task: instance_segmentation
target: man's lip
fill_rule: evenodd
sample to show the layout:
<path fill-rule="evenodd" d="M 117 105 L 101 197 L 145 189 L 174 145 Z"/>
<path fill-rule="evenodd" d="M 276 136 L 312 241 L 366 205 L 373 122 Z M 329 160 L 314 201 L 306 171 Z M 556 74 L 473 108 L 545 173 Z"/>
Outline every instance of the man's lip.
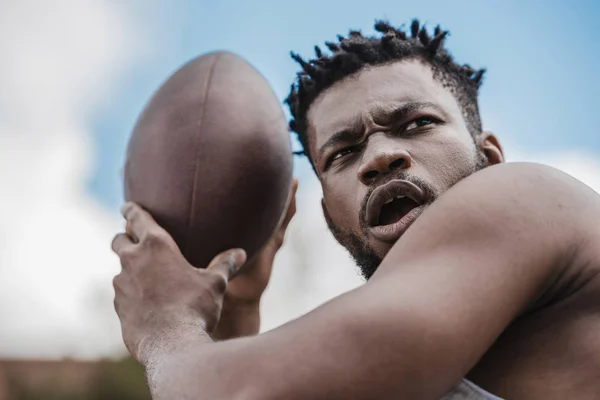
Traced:
<path fill-rule="evenodd" d="M 389 181 L 385 184 L 378 187 L 374 190 L 367 201 L 366 210 L 366 214 L 367 224 L 371 227 L 376 227 L 378 223 L 381 210 L 384 204 L 393 199 L 402 196 L 412 199 L 419 207 L 425 203 L 425 192 L 420 188 L 414 184 L 408 181 L 399 179 Z"/>
<path fill-rule="evenodd" d="M 410 226 L 422 213 L 425 207 L 423 204 L 414 208 L 405 215 L 398 221 L 392 224 L 387 225 L 373 226 L 369 228 L 371 234 L 378 240 L 385 242 L 393 243 L 399 239 Z"/>

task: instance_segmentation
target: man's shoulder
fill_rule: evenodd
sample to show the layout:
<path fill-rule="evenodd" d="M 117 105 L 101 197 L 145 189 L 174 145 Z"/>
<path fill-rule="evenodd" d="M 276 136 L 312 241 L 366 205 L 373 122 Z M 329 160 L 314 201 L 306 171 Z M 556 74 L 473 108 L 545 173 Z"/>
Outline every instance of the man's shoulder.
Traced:
<path fill-rule="evenodd" d="M 531 310 L 537 307 L 542 296 L 554 299 L 560 288 L 570 283 L 580 272 L 590 269 L 596 243 L 600 242 L 600 230 L 594 218 L 600 213 L 599 196 L 587 186 L 567 174 L 549 166 L 531 163 L 509 163 L 486 168 L 460 181 L 432 204 L 397 243 L 382 263 L 381 271 L 390 263 L 389 271 L 402 271 L 396 265 L 415 263 L 422 270 L 423 266 L 442 265 L 462 280 L 453 282 L 447 276 L 447 287 L 468 282 L 469 287 L 492 285 L 489 279 L 503 282 L 502 293 L 527 297 L 527 302 L 522 304 L 520 312 Z M 497 299 L 498 304 L 505 300 Z"/>
<path fill-rule="evenodd" d="M 562 171 L 547 165 L 525 162 L 514 162 L 501 164 L 485 168 L 463 180 L 448 192 L 448 202 L 458 202 L 464 205 L 471 204 L 470 212 L 483 213 L 489 217 L 507 218 L 514 217 L 523 217 L 522 223 L 538 223 L 543 224 L 569 221 L 579 223 L 600 211 L 600 198 L 596 192 L 580 181 Z M 562 229 L 578 228 L 569 224 Z"/>
<path fill-rule="evenodd" d="M 543 164 L 531 162 L 507 162 L 484 168 L 469 177 L 468 180 L 473 178 L 482 179 L 484 177 L 491 180 L 497 180 L 497 184 L 504 182 L 508 183 L 515 180 L 527 180 L 534 185 L 542 185 L 547 183 L 556 184 L 575 184 L 583 187 L 587 187 L 581 182 L 565 172 L 551 166 Z"/>
<path fill-rule="evenodd" d="M 440 198 L 439 210 L 453 215 L 453 220 L 461 227 L 456 229 L 459 241 L 461 235 L 473 243 L 486 238 L 500 250 L 519 254 L 540 252 L 546 255 L 552 254 L 557 262 L 572 271 L 596 267 L 600 240 L 600 229 L 596 219 L 600 216 L 600 196 L 588 186 L 564 172 L 550 166 L 535 163 L 517 162 L 496 165 L 484 169 L 464 179 Z"/>
<path fill-rule="evenodd" d="M 435 250 L 455 254 L 478 254 L 484 259 L 503 257 L 510 258 L 508 254 L 527 256 L 532 263 L 553 267 L 567 258 L 572 261 L 572 256 L 581 249 L 590 247 L 581 244 L 594 244 L 600 241 L 600 230 L 595 220 L 600 213 L 600 197 L 591 189 L 566 173 L 549 166 L 532 163 L 507 163 L 486 168 L 460 181 L 435 201 L 399 243 L 404 252 L 430 253 Z"/>

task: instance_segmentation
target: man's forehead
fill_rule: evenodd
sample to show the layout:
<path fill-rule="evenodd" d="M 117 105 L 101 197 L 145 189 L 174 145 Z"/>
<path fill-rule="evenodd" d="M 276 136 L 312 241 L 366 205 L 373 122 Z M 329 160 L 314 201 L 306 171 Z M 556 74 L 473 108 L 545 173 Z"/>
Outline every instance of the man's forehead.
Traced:
<path fill-rule="evenodd" d="M 378 113 L 390 112 L 407 102 L 417 102 L 442 103 L 452 95 L 433 79 L 433 73 L 430 67 L 417 60 L 411 60 L 371 67 L 338 82 L 319 95 L 312 104 L 307 115 L 309 131 L 313 144 L 317 145 L 327 139 L 327 137 L 336 132 L 350 129 L 365 122 L 369 118 Z"/>

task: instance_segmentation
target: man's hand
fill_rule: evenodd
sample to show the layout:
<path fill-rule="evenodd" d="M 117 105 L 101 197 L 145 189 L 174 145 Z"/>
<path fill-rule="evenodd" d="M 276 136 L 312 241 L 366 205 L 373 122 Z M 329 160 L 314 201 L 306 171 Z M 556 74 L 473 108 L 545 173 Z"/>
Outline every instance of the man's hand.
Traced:
<path fill-rule="evenodd" d="M 245 252 L 240 249 L 228 250 L 215 257 L 207 269 L 196 269 L 187 262 L 171 236 L 155 222 L 149 214 L 136 204 L 128 203 L 123 208 L 123 214 L 127 222 L 127 233 L 118 234 L 113 241 L 112 248 L 121 259 L 122 272 L 114 278 L 115 298 L 115 307 L 121 323 L 123 338 L 126 346 L 133 357 L 139 361 L 143 362 L 147 352 L 166 343 L 180 332 L 190 332 L 190 328 L 199 334 L 210 334 L 216 327 L 219 321 L 224 296 L 229 279 L 245 261 Z"/>
<path fill-rule="evenodd" d="M 229 284 L 226 293 L 226 299 L 239 303 L 258 302 L 270 279 L 274 257 L 283 244 L 285 233 L 290 222 L 296 211 L 296 205 L 295 196 L 298 185 L 297 179 L 294 179 L 291 186 L 286 208 L 275 231 L 260 251 L 248 261 L 248 262 Z"/>
<path fill-rule="evenodd" d="M 298 185 L 298 180 L 294 178 L 291 185 L 286 208 L 275 231 L 261 250 L 252 257 L 229 283 L 225 295 L 222 314 L 220 321 L 212 336 L 215 339 L 223 340 L 236 337 L 253 335 L 258 333 L 260 325 L 260 299 L 270 280 L 274 259 L 276 254 L 282 246 L 287 228 L 296 211 L 296 201 L 295 197 Z"/>

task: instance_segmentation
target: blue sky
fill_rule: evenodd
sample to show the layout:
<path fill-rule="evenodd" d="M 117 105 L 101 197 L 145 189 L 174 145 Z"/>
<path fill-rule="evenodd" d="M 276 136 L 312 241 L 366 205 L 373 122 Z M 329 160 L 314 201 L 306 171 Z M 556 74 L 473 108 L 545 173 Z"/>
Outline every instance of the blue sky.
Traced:
<path fill-rule="evenodd" d="M 117 210 L 123 198 L 118 172 L 121 167 L 129 134 L 140 111 L 153 92 L 171 73 L 188 60 L 208 51 L 223 49 L 235 52 L 244 57 L 265 75 L 282 102 L 298 68 L 289 57 L 290 49 L 309 57 L 314 46 L 354 28 L 372 34 L 374 19 L 387 19 L 394 25 L 408 24 L 415 16 L 432 28 L 438 24 L 452 33 L 445 44 L 458 61 L 488 70 L 480 95 L 480 106 L 484 127 L 495 132 L 501 140 L 524 153 L 560 152 L 566 149 L 580 149 L 593 155 L 600 154 L 600 138 L 598 124 L 600 89 L 600 2 L 591 0 L 567 1 L 550 0 L 526 1 L 387 1 L 381 0 L 359 1 L 179 1 L 138 5 L 128 10 L 145 30 L 152 49 L 146 58 L 124 70 L 119 88 L 110 93 L 110 102 L 96 114 L 92 128 L 96 164 L 88 185 L 89 192 L 110 210 Z M 305 161 L 296 160 L 296 173 L 303 179 L 313 179 Z"/>

